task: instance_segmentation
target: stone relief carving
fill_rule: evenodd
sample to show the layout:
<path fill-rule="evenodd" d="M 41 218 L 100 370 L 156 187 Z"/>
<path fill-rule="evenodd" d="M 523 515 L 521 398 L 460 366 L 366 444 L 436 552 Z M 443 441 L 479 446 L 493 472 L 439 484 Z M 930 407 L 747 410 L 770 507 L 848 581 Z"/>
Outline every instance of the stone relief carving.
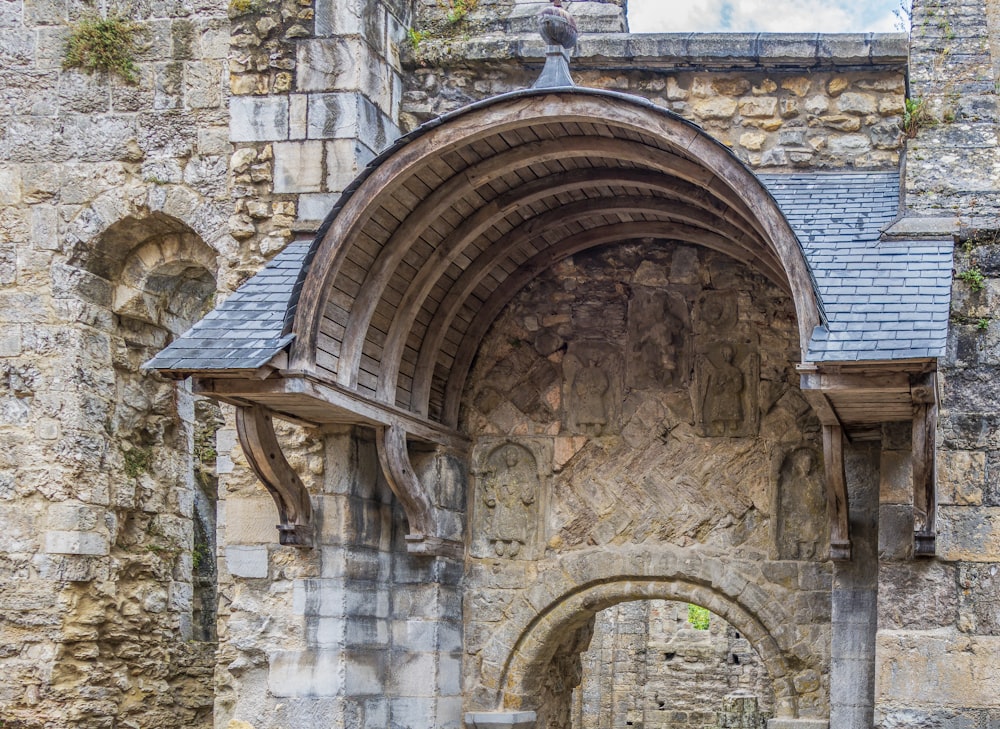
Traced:
<path fill-rule="evenodd" d="M 479 521 L 483 535 L 491 553 L 487 555 L 511 559 L 519 558 L 530 559 L 534 557 L 541 485 L 536 458 L 527 448 L 515 443 L 506 443 L 491 451 L 479 472 L 479 511 L 483 516 Z"/>
<path fill-rule="evenodd" d="M 826 528 L 828 523 L 825 498 L 822 483 L 823 468 L 820 454 L 812 448 L 800 447 L 787 454 L 780 462 L 776 476 L 773 522 L 775 559 L 801 559 L 806 560 L 823 557 L 824 552 L 823 546 L 827 539 Z"/>
<path fill-rule="evenodd" d="M 757 394 L 759 379 L 759 358 L 755 352 L 747 352 L 736 344 L 716 342 L 710 345 L 696 359 L 694 400 L 696 423 L 701 435 L 712 437 L 744 437 L 756 435 L 759 423 L 758 400 Z"/>
<path fill-rule="evenodd" d="M 571 344 L 564 362 L 565 416 L 567 430 L 572 432 L 596 437 L 610 434 L 616 431 L 620 407 L 621 374 L 622 368 L 617 353 L 612 350 L 610 345 L 598 343 Z"/>
<path fill-rule="evenodd" d="M 628 320 L 628 345 L 627 384 L 630 388 L 641 389 L 658 388 L 673 389 L 685 386 L 689 380 L 690 360 L 687 328 L 682 317 L 687 318 L 687 308 L 683 299 L 665 292 L 639 289 L 635 291 L 629 303 Z"/>

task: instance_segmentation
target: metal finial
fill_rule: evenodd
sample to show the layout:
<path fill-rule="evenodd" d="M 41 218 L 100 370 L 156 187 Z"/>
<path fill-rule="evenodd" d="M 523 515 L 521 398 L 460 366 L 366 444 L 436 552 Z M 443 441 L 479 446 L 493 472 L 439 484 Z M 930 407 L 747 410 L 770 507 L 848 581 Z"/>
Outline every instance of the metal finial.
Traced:
<path fill-rule="evenodd" d="M 561 0 L 550 0 L 551 5 L 542 9 L 538 15 L 539 31 L 546 45 L 546 62 L 541 75 L 535 83 L 533 88 L 545 88 L 574 86 L 569 70 L 570 51 L 575 47 L 578 37 L 578 30 L 574 19 L 561 5 Z"/>

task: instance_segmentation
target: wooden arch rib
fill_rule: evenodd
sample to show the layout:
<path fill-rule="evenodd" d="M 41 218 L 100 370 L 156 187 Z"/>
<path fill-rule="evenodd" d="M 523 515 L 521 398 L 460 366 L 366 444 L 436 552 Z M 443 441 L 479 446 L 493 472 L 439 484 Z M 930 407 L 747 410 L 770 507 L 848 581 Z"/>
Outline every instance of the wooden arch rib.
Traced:
<path fill-rule="evenodd" d="M 709 190 L 715 181 L 710 171 L 676 155 L 631 141 L 605 138 L 571 137 L 527 144 L 487 159 L 468 170 L 458 173 L 428 196 L 403 222 L 382 247 L 374 263 L 369 269 L 351 310 L 344 335 L 337 375 L 339 384 L 355 388 L 365 336 L 375 310 L 393 274 L 406 254 L 415 235 L 429 226 L 455 205 L 456 199 L 479 191 L 498 178 L 540 162 L 571 159 L 581 157 L 593 160 L 612 160 L 642 165 L 644 169 Z M 501 196 L 479 210 L 472 220 L 488 219 L 478 229 L 482 233 L 512 208 L 530 203 L 522 191 L 515 191 L 519 197 Z M 756 223 L 740 199 L 731 190 L 716 190 L 714 195 L 753 227 Z M 538 198 L 545 197 L 545 191 L 536 187 Z"/>
<path fill-rule="evenodd" d="M 803 350 L 820 316 L 818 301 L 800 246 L 775 202 L 755 178 L 731 153 L 692 125 L 667 112 L 617 94 L 578 91 L 513 95 L 464 112 L 417 136 L 385 158 L 348 197 L 316 247 L 295 308 L 292 369 L 336 378 L 338 384 L 427 416 L 436 367 L 451 357 L 440 352 L 450 327 L 468 303 L 484 296 L 480 284 L 489 277 L 488 300 L 478 308 L 472 327 L 455 335 L 463 337 L 450 369 L 444 417 L 454 424 L 460 391 L 479 340 L 504 304 L 542 268 L 577 250 L 607 242 L 658 237 L 696 243 L 719 250 L 755 267 L 791 294 L 795 304 Z M 403 356 L 408 349 L 412 386 L 401 385 Z M 322 346 L 327 353 L 321 367 L 317 359 Z M 366 373 L 363 388 L 358 377 L 363 365 Z M 442 173 L 444 158 L 455 162 Z M 329 311 L 339 317 L 324 324 Z M 350 290 L 334 285 L 343 279 Z"/>
<path fill-rule="evenodd" d="M 622 197 L 599 197 L 568 204 L 529 219 L 508 233 L 472 261 L 461 278 L 453 284 L 446 299 L 437 307 L 420 349 L 410 404 L 412 410 L 427 415 L 432 373 L 442 340 L 462 307 L 486 275 L 497 268 L 500 261 L 512 251 L 551 232 L 557 232 L 570 223 L 587 221 L 598 216 L 652 216 L 647 224 L 649 236 L 663 234 L 672 223 L 675 231 L 669 238 L 676 240 L 698 238 L 702 244 L 744 261 L 781 287 L 787 287 L 779 263 L 771 258 L 758 258 L 742 245 L 748 236 L 735 226 L 719 218 L 706 218 L 702 209 L 675 200 L 638 195 Z M 404 294 L 385 340 L 377 394 L 378 399 L 388 402 L 395 396 L 403 349 L 420 308 L 437 282 L 437 274 L 466 249 L 457 241 L 450 245 L 439 246 Z M 629 221 L 631 225 L 620 230 L 634 232 L 645 223 L 641 221 Z M 455 231 L 470 236 L 470 231 Z"/>

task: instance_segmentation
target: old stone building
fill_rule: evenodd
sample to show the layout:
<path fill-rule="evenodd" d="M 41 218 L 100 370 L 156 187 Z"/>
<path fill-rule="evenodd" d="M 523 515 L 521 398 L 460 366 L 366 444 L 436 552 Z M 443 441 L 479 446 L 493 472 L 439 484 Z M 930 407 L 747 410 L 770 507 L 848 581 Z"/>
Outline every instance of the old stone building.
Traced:
<path fill-rule="evenodd" d="M 102 727 L 255 729 L 520 727 L 594 729 L 603 709 L 614 725 L 862 729 L 1000 726 L 1000 153 L 996 97 L 1000 82 L 1000 6 L 992 0 L 915 0 L 910 35 L 628 34 L 624 0 L 573 0 L 560 9 L 536 0 L 115 0 L 3 0 L 0 13 L 0 728 Z M 101 15 L 120 36 L 118 72 L 75 68 L 64 49 Z M 711 610 L 716 633 L 665 626 L 688 603 Z M 664 666 L 688 655 L 687 671 Z"/>

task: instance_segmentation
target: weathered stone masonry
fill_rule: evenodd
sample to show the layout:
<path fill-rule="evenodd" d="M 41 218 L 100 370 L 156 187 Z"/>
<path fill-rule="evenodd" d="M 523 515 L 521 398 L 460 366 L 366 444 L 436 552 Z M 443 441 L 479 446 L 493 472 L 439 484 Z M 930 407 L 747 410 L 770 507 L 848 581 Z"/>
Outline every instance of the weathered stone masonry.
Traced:
<path fill-rule="evenodd" d="M 835 228 L 840 254 L 905 259 L 915 283 L 957 241 L 951 297 L 934 283 L 907 307 L 951 308 L 948 348 L 940 362 L 936 557 L 914 560 L 914 535 L 931 517 L 914 492 L 914 445 L 922 436 L 906 419 L 867 430 L 845 446 L 853 561 L 831 565 L 825 500 L 824 414 L 807 405 L 795 366 L 803 354 L 793 303 L 779 285 L 722 253 L 668 234 L 624 236 L 552 261 L 501 310 L 474 357 L 466 386 L 448 395 L 452 333 L 430 365 L 425 410 L 407 410 L 433 308 L 415 310 L 410 339 L 389 328 L 409 284 L 426 285 L 428 252 L 479 209 L 473 196 L 421 230 L 357 350 L 360 391 L 383 397 L 371 376 L 387 338 L 398 337 L 400 362 L 386 411 L 406 424 L 401 446 L 416 483 L 434 485 L 429 507 L 443 543 L 466 539 L 466 548 L 423 557 L 438 544 L 419 533 L 399 462 L 379 462 L 391 441 L 374 415 L 321 419 L 322 428 L 279 425 L 279 442 L 314 506 L 314 549 L 277 546 L 275 505 L 253 476 L 238 441 L 232 409 L 142 370 L 143 364 L 224 300 L 266 262 L 286 266 L 279 309 L 287 303 L 309 239 L 367 162 L 404 132 L 464 105 L 531 86 L 546 54 L 533 29 L 541 2 L 478 2 L 468 13 L 434 2 L 155 3 L 118 8 L 141 25 L 138 85 L 62 68 L 61 43 L 83 10 L 72 3 L 23 1 L 0 6 L 0 554 L 0 722 L 8 727 L 453 727 L 491 721 L 566 727 L 595 613 L 636 600 L 677 600 L 704 605 L 729 622 L 754 648 L 774 690 L 772 729 L 988 725 L 999 720 L 1000 586 L 997 383 L 996 6 L 983 0 L 917 1 L 909 49 L 903 36 L 639 36 L 626 34 L 623 2 L 567 2 L 582 32 L 572 65 L 577 84 L 637 95 L 696 123 L 757 172 L 786 206 L 795 202 L 801 174 L 858 175 L 822 189 L 879 189 L 902 166 L 901 218 L 865 252 L 848 231 L 874 225 L 847 195 L 789 215 L 805 247 Z M 677 221 L 631 189 L 615 191 L 616 209 L 570 176 L 562 199 L 534 198 L 509 228 L 564 205 L 572 236 L 593 227 Z M 826 289 L 832 350 L 852 337 L 850 315 L 886 322 L 879 335 L 898 347 L 910 322 L 877 298 L 912 295 L 889 266 L 868 280 Z M 584 165 L 559 155 L 475 187 L 484 200 Z M 482 160 L 487 150 L 470 146 L 463 161 L 444 153 L 396 202 L 416 207 L 455 168 Z M 360 284 L 377 268 L 359 246 L 337 285 Z M 539 142 L 595 136 L 589 120 L 539 132 Z M 285 352 L 265 363 L 261 389 L 293 373 Z M 903 133 L 905 95 L 925 102 L 924 122 Z M 374 240 L 400 222 L 378 211 L 368 232 Z M 451 415 L 455 426 L 444 447 L 426 440 Z M 456 278 L 470 261 L 455 255 L 442 273 Z M 208 394 L 242 405 L 217 379 Z M 887 196 L 876 203 L 880 225 L 892 223 Z M 828 283 L 838 263 L 812 260 Z M 674 181 L 696 208 L 704 200 Z M 458 329 L 477 315 L 459 308 Z"/>

